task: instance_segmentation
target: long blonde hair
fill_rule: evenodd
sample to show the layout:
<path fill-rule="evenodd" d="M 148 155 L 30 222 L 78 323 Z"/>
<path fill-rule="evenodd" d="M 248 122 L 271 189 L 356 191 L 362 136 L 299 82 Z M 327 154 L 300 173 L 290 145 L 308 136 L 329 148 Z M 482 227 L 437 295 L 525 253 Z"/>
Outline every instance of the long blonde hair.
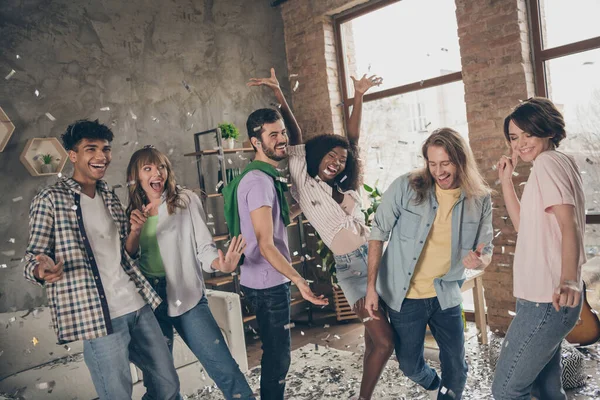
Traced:
<path fill-rule="evenodd" d="M 457 169 L 458 186 L 462 189 L 467 198 L 474 197 L 483 197 L 492 191 L 481 175 L 477 167 L 472 151 L 466 142 L 459 133 L 450 128 L 441 128 L 434 131 L 425 142 L 422 147 L 422 153 L 425 163 L 424 167 L 414 171 L 410 174 L 409 181 L 411 186 L 417 193 L 415 200 L 415 204 L 420 204 L 425 200 L 428 193 L 435 184 L 435 182 L 429 170 L 427 149 L 431 146 L 438 146 L 444 149 Z"/>
<path fill-rule="evenodd" d="M 157 166 L 164 165 L 167 173 L 164 185 L 164 191 L 169 215 L 173 214 L 176 208 L 186 208 L 189 203 L 189 198 L 183 193 L 181 188 L 176 183 L 175 175 L 173 171 L 172 166 L 167 156 L 155 148 L 147 146 L 135 152 L 132 156 L 127 168 L 127 176 L 129 196 L 129 204 L 127 208 L 127 216 L 135 209 L 142 210 L 145 205 L 149 202 L 145 193 L 139 181 L 139 172 L 144 165 L 152 164 Z"/>

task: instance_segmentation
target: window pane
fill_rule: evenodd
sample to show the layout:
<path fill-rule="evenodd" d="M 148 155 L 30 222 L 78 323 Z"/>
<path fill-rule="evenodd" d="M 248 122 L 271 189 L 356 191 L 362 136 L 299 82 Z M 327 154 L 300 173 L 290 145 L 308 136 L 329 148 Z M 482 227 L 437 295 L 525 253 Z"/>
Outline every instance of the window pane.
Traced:
<path fill-rule="evenodd" d="M 541 17 L 542 25 L 543 48 L 551 48 L 595 37 L 600 36 L 600 25 L 598 22 L 598 16 L 600 16 L 600 1 L 596 0 L 577 0 L 573 1 L 559 0 L 541 0 L 540 3 L 542 18 Z"/>
<path fill-rule="evenodd" d="M 362 119 L 360 145 L 364 169 L 364 182 L 369 185 L 375 185 L 384 191 L 398 176 L 424 165 L 420 153 L 422 144 L 432 131 L 441 127 L 450 127 L 458 131 L 468 140 L 467 129 L 466 107 L 464 101 L 464 87 L 462 81 L 461 81 L 370 102 L 364 104 Z"/>
<path fill-rule="evenodd" d="M 590 51 L 548 61 L 545 66 L 550 97 L 563 112 L 565 119 L 567 131 L 567 139 L 560 145 L 560 149 L 574 156 L 582 175 L 586 198 L 586 208 L 588 213 L 600 213 L 600 78 L 600 49 Z"/>
<path fill-rule="evenodd" d="M 348 89 L 350 98 L 354 96 L 351 74 L 358 78 L 364 74 L 377 74 L 384 78 L 384 83 L 373 91 L 382 90 L 455 72 L 461 71 L 461 64 L 454 1 L 424 0 L 403 0 L 342 24 L 341 31 Z"/>

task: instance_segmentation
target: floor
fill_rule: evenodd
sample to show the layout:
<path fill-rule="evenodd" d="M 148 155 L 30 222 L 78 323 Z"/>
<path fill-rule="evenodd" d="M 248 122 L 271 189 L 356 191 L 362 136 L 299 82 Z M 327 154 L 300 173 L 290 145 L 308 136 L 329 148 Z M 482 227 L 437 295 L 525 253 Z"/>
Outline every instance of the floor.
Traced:
<path fill-rule="evenodd" d="M 316 344 L 320 346 L 328 346 L 335 349 L 362 353 L 364 348 L 363 339 L 364 329 L 361 323 L 352 321 L 340 323 L 336 320 L 334 315 L 322 313 L 316 313 L 313 324 L 309 326 L 306 322 L 296 321 L 295 326 L 291 331 L 292 335 L 292 351 L 309 344 Z M 600 398 L 600 345 L 597 344 L 582 350 L 585 358 L 585 367 L 588 378 L 587 384 L 582 388 L 574 390 L 568 392 L 568 399 L 589 399 Z M 476 358 L 483 359 L 487 357 L 488 346 L 478 345 L 474 324 L 468 323 L 466 348 L 467 354 L 470 359 L 471 369 L 470 373 L 475 374 L 481 373 L 484 371 L 476 371 L 477 366 L 485 363 L 477 363 Z M 249 367 L 253 368 L 260 365 L 261 345 L 256 334 L 250 331 L 247 336 L 247 348 Z M 437 351 L 431 348 L 426 350 L 425 358 L 437 360 Z M 435 344 L 433 340 L 428 340 L 428 342 Z"/>

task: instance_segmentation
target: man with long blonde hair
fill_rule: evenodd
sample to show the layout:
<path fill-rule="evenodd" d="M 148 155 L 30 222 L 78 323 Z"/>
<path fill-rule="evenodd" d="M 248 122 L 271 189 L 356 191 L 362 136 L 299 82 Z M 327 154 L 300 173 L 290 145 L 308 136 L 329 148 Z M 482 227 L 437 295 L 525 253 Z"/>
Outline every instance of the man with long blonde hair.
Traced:
<path fill-rule="evenodd" d="M 491 262 L 493 233 L 490 190 L 478 171 L 472 152 L 463 138 L 451 128 L 442 128 L 433 132 L 423 145 L 422 150 L 425 166 L 396 179 L 385 193 L 375 216 L 369 241 L 368 262 L 368 281 L 366 307 L 372 317 L 376 317 L 380 296 L 386 305 L 391 324 L 395 332 L 395 349 L 400 368 L 406 376 L 426 389 L 432 399 L 460 399 L 465 386 L 468 368 L 465 360 L 463 319 L 461 307 L 462 297 L 460 288 L 465 279 L 465 269 L 483 269 Z M 424 360 L 424 339 L 428 325 L 440 348 L 441 378 Z M 383 242 L 390 240 L 383 257 Z"/>

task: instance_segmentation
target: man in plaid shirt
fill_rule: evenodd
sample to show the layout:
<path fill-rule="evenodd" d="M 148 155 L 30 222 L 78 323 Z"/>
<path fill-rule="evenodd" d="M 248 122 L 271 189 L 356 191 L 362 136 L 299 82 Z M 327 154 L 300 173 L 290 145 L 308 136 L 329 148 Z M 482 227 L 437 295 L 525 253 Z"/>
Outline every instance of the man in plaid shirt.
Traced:
<path fill-rule="evenodd" d="M 54 328 L 60 344 L 78 340 L 84 340 L 84 358 L 100 400 L 131 399 L 132 383 L 129 361 L 137 365 L 149 379 L 145 399 L 180 399 L 179 382 L 167 344 L 152 310 L 162 301 L 143 276 L 124 248 L 128 230 L 127 220 L 119 199 L 102 179 L 111 160 L 112 130 L 96 121 L 81 120 L 70 125 L 62 136 L 63 144 L 74 167 L 73 176 L 44 189 L 34 199 L 30 208 L 30 236 L 25 258 L 25 276 L 27 280 L 45 287 Z"/>

